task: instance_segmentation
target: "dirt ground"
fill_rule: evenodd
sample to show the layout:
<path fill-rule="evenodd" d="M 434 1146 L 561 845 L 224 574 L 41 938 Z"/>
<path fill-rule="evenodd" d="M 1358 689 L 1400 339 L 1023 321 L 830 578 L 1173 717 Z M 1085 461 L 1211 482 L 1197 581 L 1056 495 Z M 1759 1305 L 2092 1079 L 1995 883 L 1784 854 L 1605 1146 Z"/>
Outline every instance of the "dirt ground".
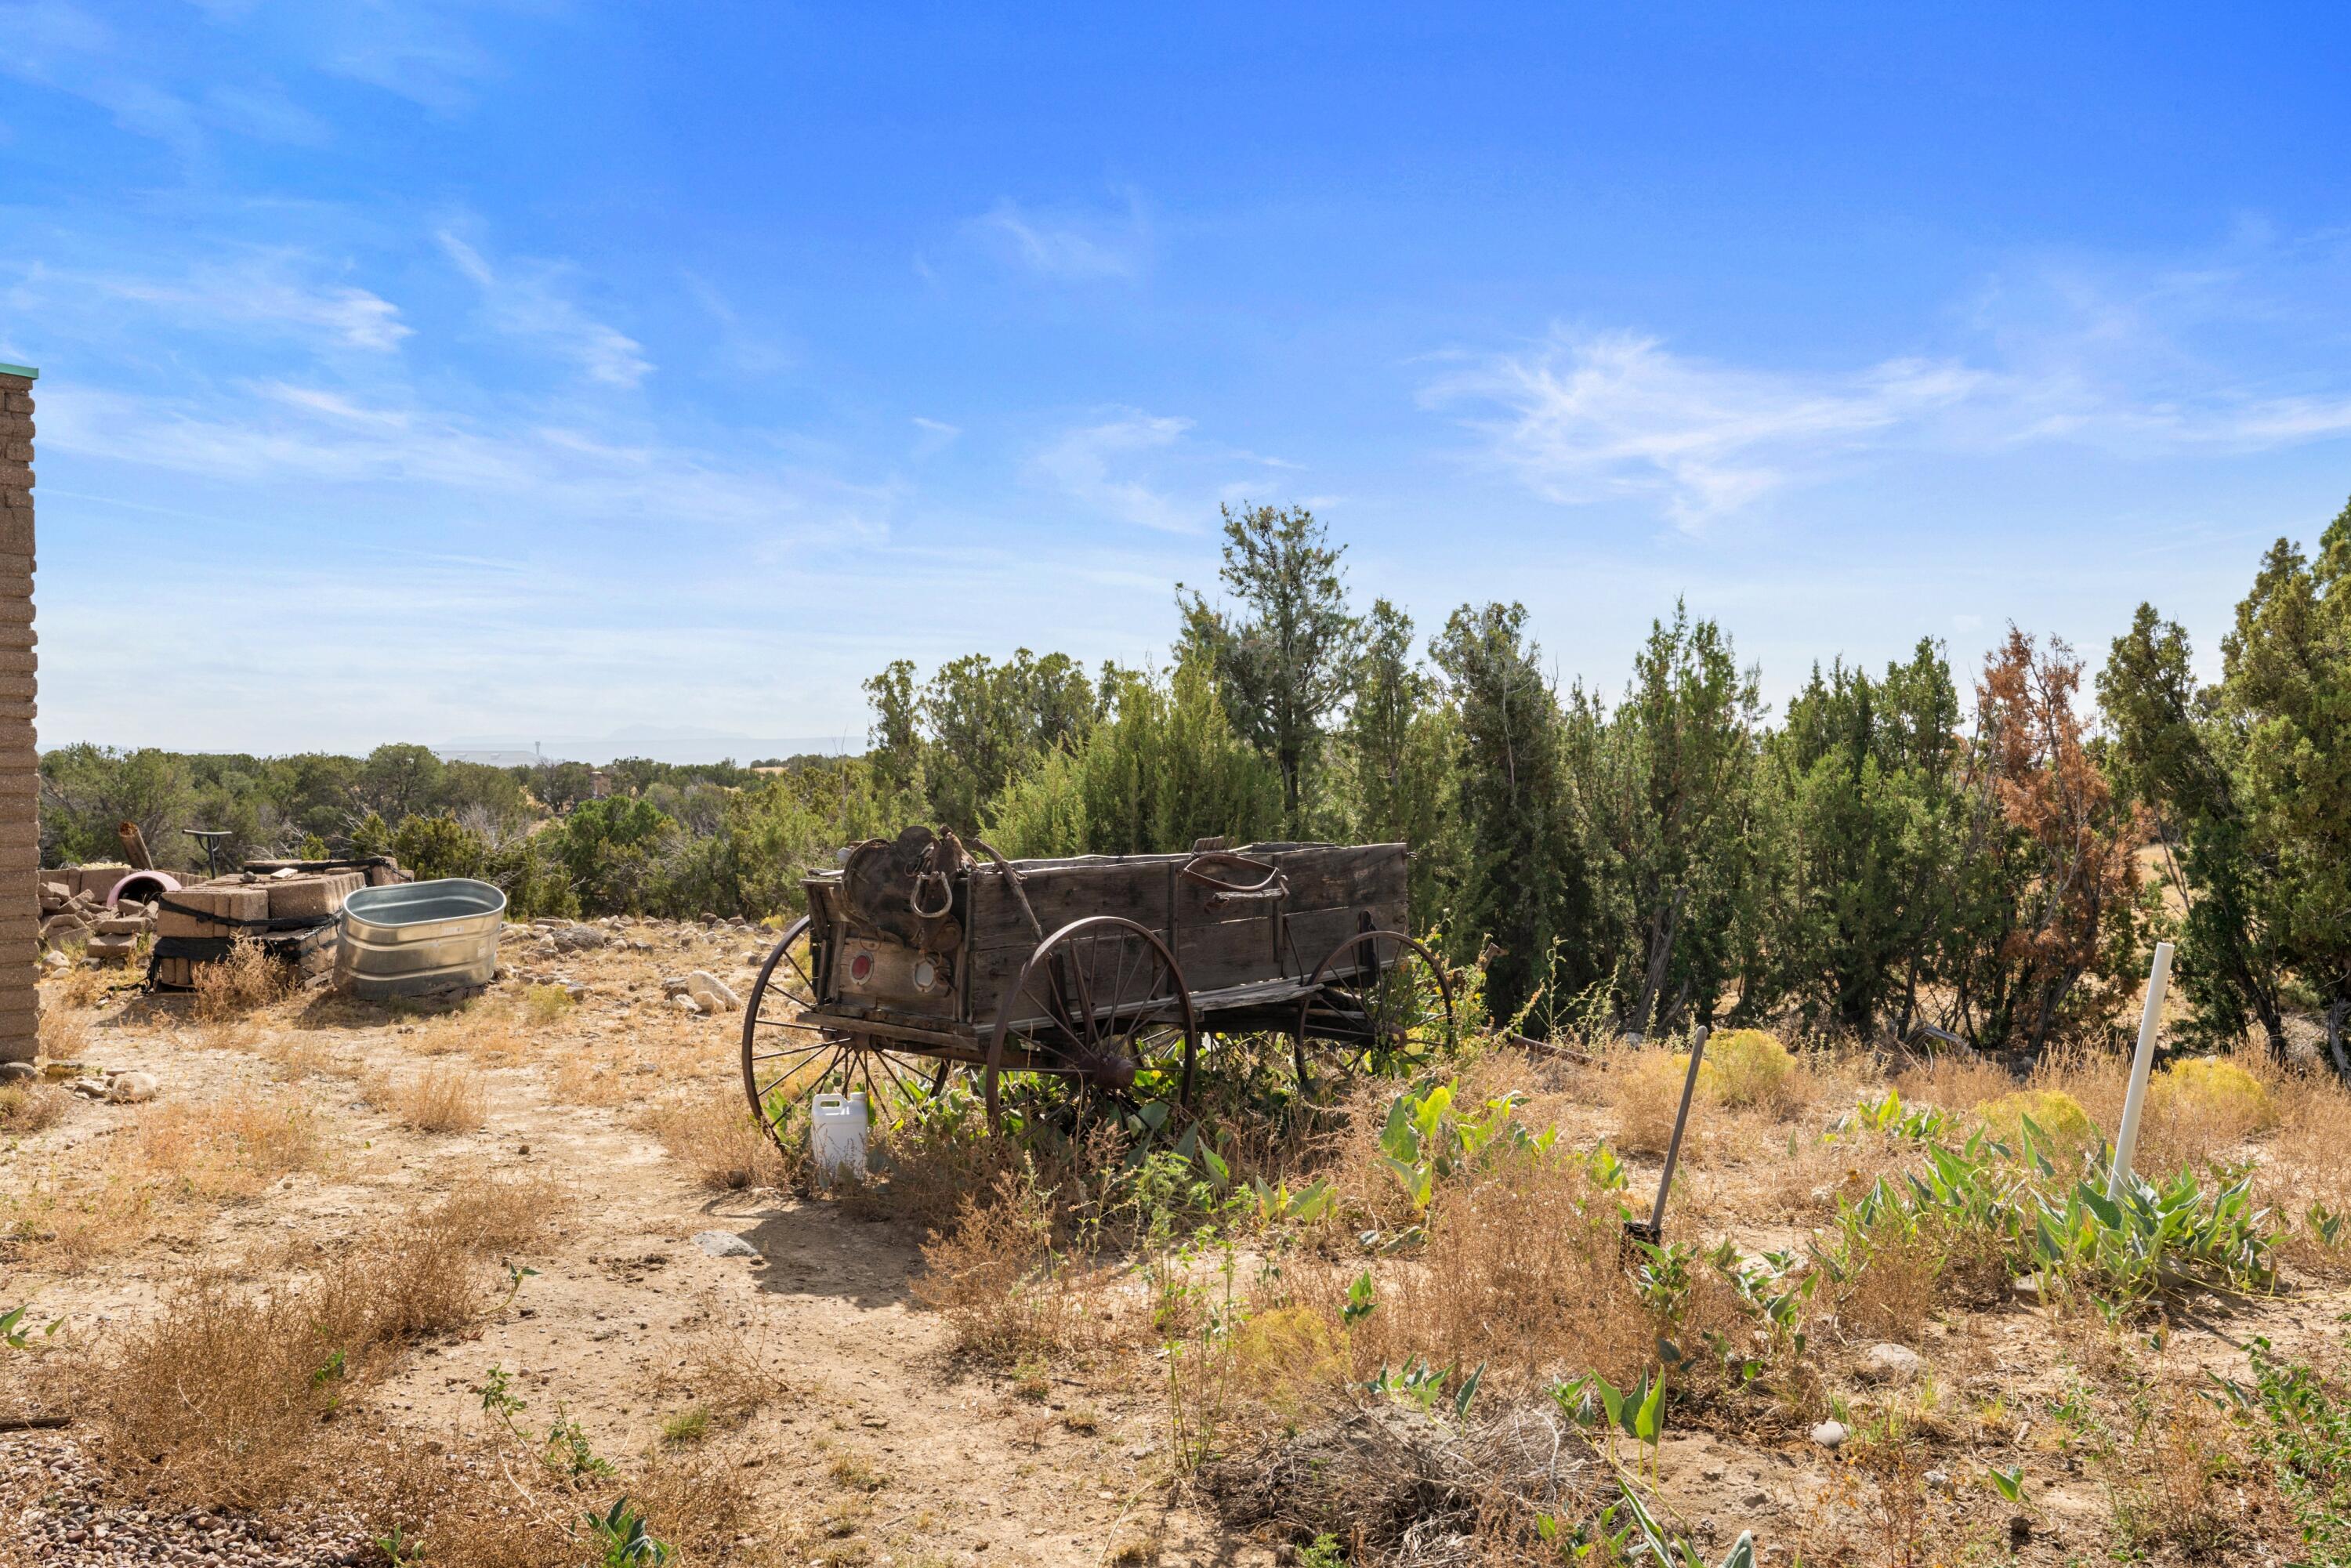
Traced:
<path fill-rule="evenodd" d="M 791 1561 L 1096 1564 L 1144 1540 L 1168 1563 L 1268 1563 L 1271 1555 L 1165 1503 L 1167 1476 L 1155 1370 L 1108 1364 L 1039 1400 L 956 1364 L 941 1320 L 909 1303 L 922 1232 L 913 1224 L 852 1217 L 839 1203 L 708 1192 L 647 1125 L 662 1106 L 735 1089 L 740 1013 L 686 1017 L 664 998 L 660 977 L 704 968 L 747 994 L 756 934 L 643 924 L 624 934 L 653 947 L 538 956 L 519 938 L 505 948 L 518 974 L 461 1013 L 396 1011 L 315 996 L 232 1025 L 198 1024 L 184 1004 L 114 992 L 91 1009 L 78 1060 L 112 1072 L 152 1072 L 161 1093 L 144 1104 L 71 1100 L 59 1122 L 0 1145 L 0 1192 L 19 1207 L 16 1229 L 42 1229 L 41 1196 L 88 1180 L 153 1120 L 267 1106 L 313 1116 L 319 1147 L 249 1192 L 233 1178 L 154 1194 L 135 1215 L 90 1215 L 94 1232 L 68 1242 L 0 1241 L 0 1311 L 21 1301 L 91 1343 L 154 1310 L 162 1292 L 202 1265 L 261 1274 L 260 1257 L 326 1245 L 484 1179 L 550 1176 L 566 1195 L 553 1246 L 513 1261 L 529 1269 L 507 1306 L 451 1343 L 427 1343 L 372 1398 L 399 1422 L 424 1433 L 481 1421 L 479 1388 L 492 1366 L 507 1371 L 533 1416 L 560 1412 L 578 1422 L 599 1454 L 631 1455 L 661 1445 L 663 1423 L 694 1403 L 670 1381 L 716 1337 L 758 1362 L 775 1394 L 748 1421 L 705 1439 L 750 1470 L 771 1524 L 746 1552 Z M 477 1126 L 422 1133 L 385 1103 L 423 1074 L 461 1075 L 484 1096 Z M 528 1017 L 527 975 L 585 986 L 584 998 L 549 1018 Z M 74 1439 L 71 1427 L 0 1439 L 19 1466 Z M 0 1540 L 22 1536 L 26 1496 L 0 1503 Z M 68 1544 L 55 1563 L 106 1560 L 96 1542 Z M 726 1238 L 741 1238 L 754 1255 L 712 1255 Z"/>
<path fill-rule="evenodd" d="M 30 1374 L 44 1358 L 97 1358 L 205 1270 L 256 1286 L 454 1197 L 487 1192 L 546 1209 L 537 1239 L 510 1256 L 498 1298 L 456 1332 L 420 1337 L 366 1394 L 369 1410 L 405 1434 L 457 1444 L 486 1424 L 485 1388 L 506 1387 L 532 1428 L 571 1422 L 592 1452 L 619 1459 L 683 1451 L 733 1469 L 756 1502 L 738 1536 L 708 1556 L 749 1563 L 1254 1564 L 1293 1560 L 1294 1548 L 1221 1524 L 1173 1456 L 1165 1343 L 1131 1335 L 1045 1370 L 987 1371 L 959 1354 L 948 1319 L 916 1304 L 925 1228 L 879 1204 L 783 1196 L 758 1184 L 758 1148 L 707 1131 L 737 1089 L 738 1013 L 686 1010 L 664 982 L 702 969 L 747 994 L 768 935 L 753 928 L 613 922 L 577 951 L 510 927 L 502 983 L 460 1008 L 383 1008 L 310 992 L 220 1021 L 82 969 L 47 977 L 48 1053 L 106 1074 L 152 1073 L 155 1097 L 126 1104 L 45 1090 L 49 1119 L 0 1132 L 0 1311 L 25 1302 L 34 1351 L 0 1356 L 0 1416 L 57 1413 Z M 2272 1478 L 2226 1461 L 2196 1392 L 2206 1373 L 2243 1380 L 2255 1337 L 2322 1367 L 2340 1364 L 2351 1294 L 2322 1270 L 2273 1294 L 2189 1296 L 2165 1324 L 2103 1328 L 2017 1293 L 1979 1312 L 1925 1313 L 1907 1334 L 1823 1319 L 1804 1356 L 1804 1401 L 1725 1403 L 1669 1430 L 1656 1454 L 1653 1490 L 1711 1560 L 1751 1528 L 1766 1564 L 1850 1563 L 2294 1561 Z M 0 1563 L 384 1562 L 384 1552 L 319 1514 L 309 1531 L 265 1532 L 221 1514 L 152 1514 L 96 1462 L 87 1422 L 0 1436 Z M 1819 1068 L 1788 1106 L 1706 1113 L 1668 1226 L 1755 1254 L 1797 1248 L 1865 1181 L 1916 1155 L 1823 1139 L 1823 1119 L 1868 1087 Z M 1531 1096 L 1521 1115 L 1573 1145 L 1644 1149 L 1642 1079 L 1619 1068 L 1523 1059 L 1508 1070 Z M 2351 1160 L 2315 1111 L 2264 1136 L 2301 1160 L 2293 1190 L 2351 1207 Z M 1874 1448 L 1900 1472 L 1866 1471 L 1813 1434 L 1829 1412 L 1908 1423 L 1929 1439 Z M 1431 1336 L 1504 1333 L 1451 1307 Z M 2030 1501 L 2005 1503 L 1985 1480 L 2019 1466 Z M 1908 1341 L 1917 1370 L 1886 1373 L 1886 1340 Z M 1634 1193 L 1655 1180 L 1655 1155 L 1627 1154 Z M 759 1394 L 724 1404 L 713 1385 L 749 1380 Z M 2101 1078 L 2074 1083 L 2096 1115 Z"/>

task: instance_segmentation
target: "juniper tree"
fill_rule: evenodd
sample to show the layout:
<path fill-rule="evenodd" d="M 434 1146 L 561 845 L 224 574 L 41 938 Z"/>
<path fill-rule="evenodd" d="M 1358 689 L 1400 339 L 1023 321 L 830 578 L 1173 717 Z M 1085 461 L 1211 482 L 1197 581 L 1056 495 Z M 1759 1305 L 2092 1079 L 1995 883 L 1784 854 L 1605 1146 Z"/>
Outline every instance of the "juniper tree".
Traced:
<path fill-rule="evenodd" d="M 1294 832 L 1303 819 L 1304 780 L 1326 722 L 1348 696 L 1361 623 L 1350 612 L 1340 563 L 1345 548 L 1330 544 L 1327 528 L 1303 507 L 1255 507 L 1239 512 L 1222 507 L 1225 538 L 1219 580 L 1238 604 L 1230 614 L 1178 583 L 1177 593 L 1185 645 L 1207 653 L 1236 728 L 1275 762 L 1281 782 L 1286 820 Z"/>

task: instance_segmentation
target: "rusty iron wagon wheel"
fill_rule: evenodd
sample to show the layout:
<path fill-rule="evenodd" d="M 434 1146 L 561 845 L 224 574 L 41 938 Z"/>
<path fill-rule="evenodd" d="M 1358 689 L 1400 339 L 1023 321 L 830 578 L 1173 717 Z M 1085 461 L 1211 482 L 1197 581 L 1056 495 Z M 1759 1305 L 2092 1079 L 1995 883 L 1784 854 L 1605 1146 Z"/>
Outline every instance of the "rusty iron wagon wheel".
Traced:
<path fill-rule="evenodd" d="M 746 1005 L 741 1047 L 743 1084 L 756 1119 L 780 1148 L 784 1146 L 783 1124 L 794 1106 L 820 1091 L 865 1092 L 872 1115 L 879 1123 L 926 1093 L 935 1097 L 954 1064 L 886 1045 L 870 1036 L 850 1032 L 808 1018 L 817 1005 L 816 967 L 809 936 L 810 921 L 803 916 L 788 927 L 761 968 Z"/>
<path fill-rule="evenodd" d="M 1311 991 L 1302 1002 L 1296 1034 L 1299 1080 L 1309 1098 L 1328 1098 L 1328 1086 L 1310 1075 L 1308 1040 L 1337 1045 L 1339 1060 L 1354 1071 L 1384 1070 L 1396 1063 L 1416 1065 L 1449 1054 L 1458 1040 L 1451 987 L 1444 967 L 1423 943 L 1401 933 L 1377 930 L 1359 933 L 1341 943 L 1315 969 Z"/>
<path fill-rule="evenodd" d="M 1079 1100 L 1095 1094 L 1133 1106 L 1155 1101 L 1186 1110 L 1190 1104 L 1198 1049 L 1198 1020 L 1174 956 L 1157 934 L 1123 917 L 1099 915 L 1078 919 L 1042 941 L 1002 994 L 984 1067 L 985 1097 L 990 1130 L 1000 1133 L 1006 1110 L 1016 1094 L 1061 1085 Z"/>

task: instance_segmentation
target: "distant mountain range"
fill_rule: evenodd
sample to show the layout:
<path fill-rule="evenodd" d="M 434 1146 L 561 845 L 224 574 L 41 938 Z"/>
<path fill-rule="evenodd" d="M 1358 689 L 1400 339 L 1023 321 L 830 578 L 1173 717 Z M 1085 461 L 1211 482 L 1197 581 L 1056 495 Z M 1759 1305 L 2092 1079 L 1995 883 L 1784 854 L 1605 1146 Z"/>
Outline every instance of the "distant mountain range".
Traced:
<path fill-rule="evenodd" d="M 463 737 L 432 747 L 445 761 L 462 760 L 502 767 L 527 766 L 543 762 L 579 761 L 600 767 L 618 758 L 638 757 L 674 764 L 707 763 L 728 759 L 745 765 L 756 759 L 809 754 L 844 755 L 865 749 L 863 734 L 760 737 L 718 731 L 635 727 L 594 738 L 565 737 L 527 740 L 505 737 Z"/>

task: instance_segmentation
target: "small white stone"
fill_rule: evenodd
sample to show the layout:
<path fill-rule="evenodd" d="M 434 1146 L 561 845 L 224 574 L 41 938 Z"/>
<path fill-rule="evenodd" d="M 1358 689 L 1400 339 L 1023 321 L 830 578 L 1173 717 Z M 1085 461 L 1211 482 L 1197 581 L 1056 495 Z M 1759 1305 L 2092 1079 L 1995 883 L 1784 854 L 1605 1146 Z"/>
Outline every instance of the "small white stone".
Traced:
<path fill-rule="evenodd" d="M 1832 1420 L 1819 1424 L 1813 1427 L 1811 1434 L 1813 1440 L 1823 1447 L 1833 1449 L 1841 1447 L 1849 1436 L 1846 1427 L 1841 1423 Z"/>
<path fill-rule="evenodd" d="M 1881 1343 L 1869 1347 L 1865 1353 L 1857 1371 L 1863 1381 L 1905 1386 L 1915 1381 L 1922 1370 L 1921 1357 L 1908 1348 L 1893 1343 Z"/>

